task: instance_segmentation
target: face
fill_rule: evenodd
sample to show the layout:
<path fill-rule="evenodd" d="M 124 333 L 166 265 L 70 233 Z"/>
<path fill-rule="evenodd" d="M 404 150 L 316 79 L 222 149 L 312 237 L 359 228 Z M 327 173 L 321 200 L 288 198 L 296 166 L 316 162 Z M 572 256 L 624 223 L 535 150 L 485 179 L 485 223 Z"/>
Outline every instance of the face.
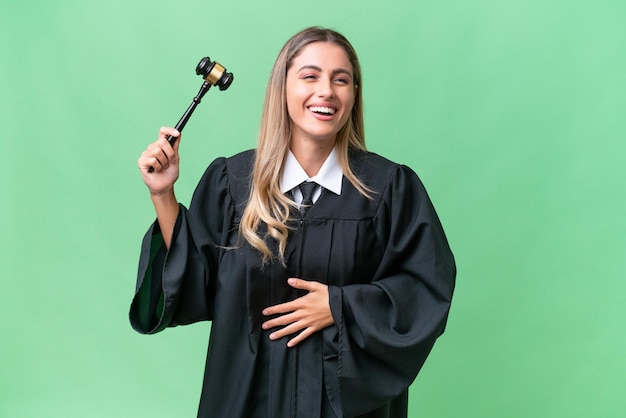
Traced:
<path fill-rule="evenodd" d="M 333 145 L 335 141 L 337 132 L 344 126 L 351 114 L 355 98 L 355 86 L 353 80 L 353 69 L 347 54 L 342 47 L 328 42 L 316 42 L 305 46 L 293 60 L 287 73 L 286 86 L 286 96 L 287 106 L 292 128 L 292 141 L 317 141 Z"/>

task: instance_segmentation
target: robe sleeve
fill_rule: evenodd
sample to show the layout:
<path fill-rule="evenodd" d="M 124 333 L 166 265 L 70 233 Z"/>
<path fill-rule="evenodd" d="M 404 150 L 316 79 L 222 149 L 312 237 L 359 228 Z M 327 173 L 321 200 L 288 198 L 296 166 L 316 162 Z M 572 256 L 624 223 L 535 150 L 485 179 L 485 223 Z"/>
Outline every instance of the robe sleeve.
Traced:
<path fill-rule="evenodd" d="M 414 380 L 437 339 L 444 331 L 452 297 L 456 272 L 454 259 L 438 217 L 421 182 L 412 170 L 404 166 L 398 166 L 383 194 L 375 219 L 378 237 L 384 249 L 382 259 L 372 281 L 367 284 L 354 284 L 341 287 L 329 286 L 331 310 L 339 331 L 339 353 L 338 371 L 340 398 L 344 416 L 354 416 L 376 408 L 403 394 Z"/>
<path fill-rule="evenodd" d="M 167 327 L 187 324 L 212 318 L 214 299 L 214 277 L 220 252 L 224 245 L 224 232 L 228 227 L 233 214 L 233 207 L 228 185 L 227 170 L 225 159 L 221 158 L 214 161 L 207 169 L 195 190 L 189 210 L 181 205 L 173 234 L 169 251 L 165 247 L 157 221 L 150 227 L 143 239 L 140 256 L 136 289 L 129 315 L 132 327 L 140 333 L 151 334 L 161 331 Z"/>

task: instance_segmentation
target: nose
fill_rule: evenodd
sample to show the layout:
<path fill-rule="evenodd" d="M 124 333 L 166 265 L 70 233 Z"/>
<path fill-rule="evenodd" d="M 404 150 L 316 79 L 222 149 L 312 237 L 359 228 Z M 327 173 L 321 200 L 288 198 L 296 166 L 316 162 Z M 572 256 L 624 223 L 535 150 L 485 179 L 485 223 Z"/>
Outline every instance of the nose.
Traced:
<path fill-rule="evenodd" d="M 317 92 L 319 97 L 334 97 L 334 86 L 330 77 L 322 77 L 319 82 L 318 85 L 318 92 Z"/>

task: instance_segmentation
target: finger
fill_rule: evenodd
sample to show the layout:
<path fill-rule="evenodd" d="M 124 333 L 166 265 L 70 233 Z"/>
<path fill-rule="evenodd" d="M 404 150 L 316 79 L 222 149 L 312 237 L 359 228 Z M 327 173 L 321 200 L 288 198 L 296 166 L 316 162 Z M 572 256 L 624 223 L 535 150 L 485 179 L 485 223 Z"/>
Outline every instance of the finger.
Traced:
<path fill-rule="evenodd" d="M 301 319 L 299 315 L 295 313 L 286 314 L 273 319 L 267 321 L 262 324 L 262 328 L 266 330 L 277 327 L 288 325 L 297 321 Z"/>
<path fill-rule="evenodd" d="M 178 149 L 182 135 L 179 131 L 174 128 L 166 127 L 161 127 L 159 131 L 159 137 L 157 143 L 162 144 L 162 148 L 166 155 L 171 159 L 173 155 L 178 152 Z M 170 136 L 177 140 L 170 142 Z M 171 152 L 169 151 L 171 147 Z M 167 143 L 167 146 L 164 144 Z"/>
<path fill-rule="evenodd" d="M 147 155 L 154 158 L 158 160 L 161 165 L 163 169 L 167 169 L 171 164 L 177 164 L 179 159 L 177 151 L 178 147 L 177 143 L 173 146 L 164 138 L 159 138 L 157 141 L 149 146 L 147 151 Z"/>
<path fill-rule="evenodd" d="M 312 291 L 316 290 L 318 286 L 320 283 L 313 281 L 308 281 L 303 279 L 295 278 L 289 278 L 288 280 L 288 284 L 294 288 L 303 290 Z"/>
<path fill-rule="evenodd" d="M 151 166 L 156 171 L 161 171 L 163 168 L 162 162 L 161 160 L 165 161 L 166 159 L 162 154 L 160 159 L 155 156 L 153 152 L 144 151 L 138 161 L 139 168 L 143 171 L 148 171 Z"/>
<path fill-rule="evenodd" d="M 291 348 L 295 346 L 313 334 L 315 332 L 310 328 L 306 328 L 301 332 L 294 338 L 289 341 L 288 340 L 287 346 Z"/>
<path fill-rule="evenodd" d="M 291 324 L 283 328 L 273 332 L 269 336 L 270 340 L 277 340 L 284 337 L 294 334 L 303 329 L 307 328 L 307 326 L 299 321 Z"/>
<path fill-rule="evenodd" d="M 146 160 L 146 164 L 144 168 L 154 167 L 152 168 L 157 172 L 163 171 L 168 168 L 169 164 L 169 160 L 165 154 L 160 153 L 148 157 Z"/>
<path fill-rule="evenodd" d="M 167 139 L 168 135 L 173 137 L 178 138 L 180 137 L 180 132 L 174 128 L 170 127 L 161 127 L 159 131 L 159 138 Z"/>
<path fill-rule="evenodd" d="M 153 152 L 155 152 L 155 157 L 159 158 L 164 156 L 168 161 L 174 160 L 176 156 L 176 152 L 173 146 L 169 142 L 166 138 L 159 138 L 159 140 L 153 144 L 154 148 L 153 147 Z"/>
<path fill-rule="evenodd" d="M 182 136 L 182 134 L 177 131 L 176 132 L 177 135 L 173 135 L 173 136 L 178 139 L 173 143 L 172 147 L 178 154 L 178 151 L 180 144 Z"/>
<path fill-rule="evenodd" d="M 293 312 L 300 306 L 297 298 L 296 300 L 268 307 L 263 310 L 262 314 L 266 316 L 270 316 L 276 314 L 284 314 L 288 313 Z"/>
<path fill-rule="evenodd" d="M 170 164 L 174 162 L 175 157 L 173 149 L 172 151 L 170 145 L 169 149 L 164 149 L 162 148 L 159 153 L 156 154 L 155 157 L 164 169 L 165 169 L 169 168 Z"/>

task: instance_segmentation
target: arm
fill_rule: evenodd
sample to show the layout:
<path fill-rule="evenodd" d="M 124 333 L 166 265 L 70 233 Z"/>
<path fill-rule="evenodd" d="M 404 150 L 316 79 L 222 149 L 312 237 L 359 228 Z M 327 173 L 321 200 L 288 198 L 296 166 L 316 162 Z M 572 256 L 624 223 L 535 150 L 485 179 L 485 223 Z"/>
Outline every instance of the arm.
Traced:
<path fill-rule="evenodd" d="M 405 167 L 398 167 L 388 188 L 384 192 L 375 220 L 378 239 L 384 246 L 382 258 L 371 281 L 366 284 L 351 284 L 343 287 L 329 286 L 329 298 L 339 337 L 336 347 L 339 357 L 337 370 L 326 369 L 329 374 L 336 373 L 339 384 L 335 390 L 340 392 L 345 414 L 350 416 L 362 413 L 400 395 L 414 380 L 429 354 L 436 340 L 444 332 L 453 292 L 456 272 L 454 259 L 438 217 L 422 184 L 413 171 Z"/>
<path fill-rule="evenodd" d="M 145 234 L 141 249 L 135 297 L 131 305 L 130 320 L 133 327 L 140 333 L 156 333 L 168 327 L 212 319 L 215 274 L 220 251 L 223 244 L 223 231 L 229 230 L 234 208 L 228 188 L 225 159 L 221 158 L 214 161 L 208 168 L 196 188 L 189 211 L 182 204 L 176 207 L 177 218 L 172 217 L 174 210 L 164 209 L 158 206 L 162 201 L 154 199 L 158 217 L 164 211 L 166 217 L 160 217 Z M 169 222 L 169 248 L 165 246 L 166 233 L 160 229 Z M 146 162 L 141 168 L 147 172 L 150 162 Z M 155 172 L 147 174 L 151 177 L 160 171 L 155 166 Z"/>
<path fill-rule="evenodd" d="M 144 182 L 148 188 L 166 248 L 170 247 L 172 235 L 178 214 L 179 208 L 174 191 L 174 185 L 179 175 L 179 155 L 178 151 L 180 140 L 176 141 L 173 146 L 166 140 L 169 135 L 180 139 L 180 134 L 175 128 L 161 127 L 158 139 L 147 148 L 141 155 L 138 161 L 138 165 Z M 149 171 L 150 167 L 154 168 L 153 172 Z"/>

